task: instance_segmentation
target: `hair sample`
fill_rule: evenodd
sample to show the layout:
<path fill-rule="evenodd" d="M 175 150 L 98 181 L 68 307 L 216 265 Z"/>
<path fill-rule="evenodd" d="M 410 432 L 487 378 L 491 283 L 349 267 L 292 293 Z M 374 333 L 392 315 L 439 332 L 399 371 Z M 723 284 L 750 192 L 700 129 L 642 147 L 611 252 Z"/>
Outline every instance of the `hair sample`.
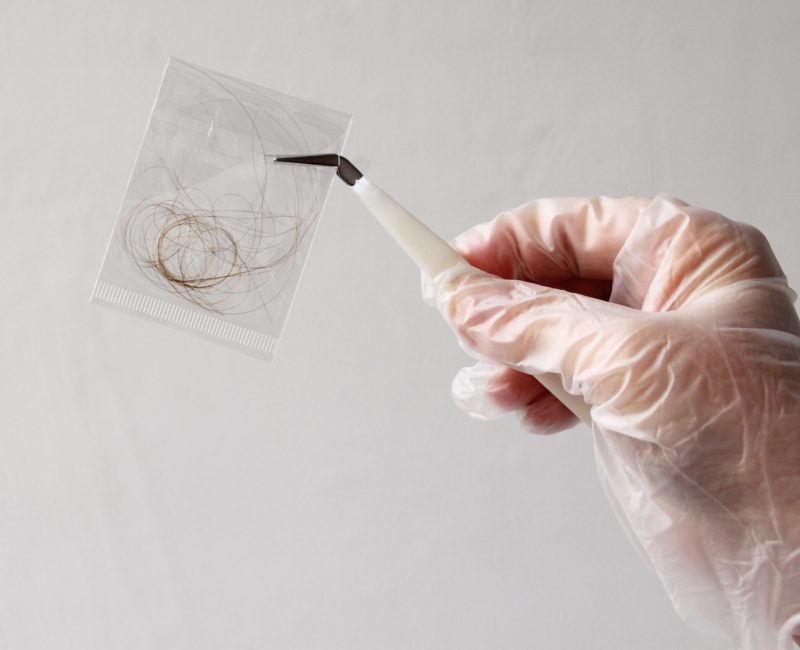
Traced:
<path fill-rule="evenodd" d="M 173 176 L 174 190 L 169 198 L 147 199 L 136 205 L 126 216 L 122 233 L 124 247 L 131 259 L 145 276 L 162 288 L 203 309 L 228 314 L 258 309 L 279 295 L 282 287 L 278 272 L 282 266 L 291 262 L 312 223 L 304 222 L 302 215 L 275 214 L 260 205 L 250 205 L 242 195 L 225 194 L 212 201 L 202 193 L 185 187 Z M 244 299 L 259 296 L 257 304 L 243 307 Z"/>
<path fill-rule="evenodd" d="M 95 301 L 202 335 L 269 360 L 274 356 L 335 171 L 319 166 L 275 163 L 278 156 L 342 151 L 351 119 L 338 111 L 171 58 L 165 69 L 102 266 L 91 298 Z"/>
<path fill-rule="evenodd" d="M 196 103 L 182 109 L 202 124 L 188 144 L 191 156 L 175 161 L 165 154 L 156 153 L 162 162 L 139 171 L 132 184 L 160 188 L 159 194 L 142 199 L 126 213 L 122 226 L 122 245 L 138 269 L 156 285 L 203 309 L 220 314 L 240 314 L 261 309 L 280 298 L 296 253 L 320 212 L 321 169 L 271 164 L 275 154 L 266 152 L 262 130 L 271 127 L 286 142 L 286 150 L 303 150 L 303 143 L 294 140 L 269 111 L 246 103 L 216 77 L 209 76 L 226 97 Z M 238 119 L 238 130 L 230 129 L 231 115 Z M 186 183 L 181 176 L 190 176 L 194 181 Z M 282 210 L 270 207 L 277 201 Z M 270 177 L 278 175 L 278 183 Z"/>

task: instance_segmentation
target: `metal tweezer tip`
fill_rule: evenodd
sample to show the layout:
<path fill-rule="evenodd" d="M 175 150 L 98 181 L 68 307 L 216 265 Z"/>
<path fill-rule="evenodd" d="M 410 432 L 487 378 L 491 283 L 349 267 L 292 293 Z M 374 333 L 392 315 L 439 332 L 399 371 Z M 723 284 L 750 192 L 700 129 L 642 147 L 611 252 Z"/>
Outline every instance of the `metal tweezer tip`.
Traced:
<path fill-rule="evenodd" d="M 337 154 L 318 154 L 316 155 L 290 156 L 279 156 L 274 158 L 274 162 L 283 163 L 289 163 L 335 167 L 337 171 L 337 175 L 348 185 L 353 186 L 363 175 L 349 160 Z"/>

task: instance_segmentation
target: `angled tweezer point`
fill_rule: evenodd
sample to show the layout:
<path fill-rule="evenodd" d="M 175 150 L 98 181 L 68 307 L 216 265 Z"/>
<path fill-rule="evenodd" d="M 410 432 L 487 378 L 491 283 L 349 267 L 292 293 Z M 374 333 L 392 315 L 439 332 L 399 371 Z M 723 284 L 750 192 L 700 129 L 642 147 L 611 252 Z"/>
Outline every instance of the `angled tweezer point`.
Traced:
<path fill-rule="evenodd" d="M 319 154 L 315 155 L 291 156 L 279 156 L 274 158 L 274 162 L 336 167 L 337 175 L 348 185 L 353 186 L 363 175 L 349 160 L 337 154 Z"/>

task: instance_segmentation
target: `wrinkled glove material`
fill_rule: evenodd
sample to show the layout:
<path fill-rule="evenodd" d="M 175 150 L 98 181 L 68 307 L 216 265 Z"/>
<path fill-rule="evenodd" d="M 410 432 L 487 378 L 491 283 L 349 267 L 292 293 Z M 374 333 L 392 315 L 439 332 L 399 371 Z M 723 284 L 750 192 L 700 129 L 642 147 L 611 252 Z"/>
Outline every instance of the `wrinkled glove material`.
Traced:
<path fill-rule="evenodd" d="M 486 420 L 515 411 L 525 426 L 538 433 L 552 433 L 575 425 L 575 417 L 533 379 L 539 373 L 558 373 L 567 391 L 582 396 L 591 407 L 593 441 L 599 478 L 619 518 L 643 556 L 659 576 L 676 610 L 712 647 L 751 650 L 794 648 L 792 630 L 800 631 L 800 323 L 793 305 L 795 298 L 764 236 L 757 229 L 661 194 L 653 199 L 548 199 L 530 202 L 460 236 L 453 245 L 469 260 L 430 280 L 425 291 L 456 332 L 460 345 L 479 362 L 458 374 L 453 384 L 454 399 L 469 414 Z"/>

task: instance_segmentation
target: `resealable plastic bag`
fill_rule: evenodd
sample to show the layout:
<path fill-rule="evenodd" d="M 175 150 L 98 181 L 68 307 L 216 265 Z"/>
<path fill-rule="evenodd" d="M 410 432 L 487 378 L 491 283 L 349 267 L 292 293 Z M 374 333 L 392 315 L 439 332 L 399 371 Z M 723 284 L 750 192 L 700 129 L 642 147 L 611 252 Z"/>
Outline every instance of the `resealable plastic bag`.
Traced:
<path fill-rule="evenodd" d="M 168 62 L 91 300 L 176 326 L 266 359 L 273 358 L 335 172 L 333 168 L 275 164 L 274 156 L 342 152 L 351 120 L 349 115 L 174 59 Z"/>

